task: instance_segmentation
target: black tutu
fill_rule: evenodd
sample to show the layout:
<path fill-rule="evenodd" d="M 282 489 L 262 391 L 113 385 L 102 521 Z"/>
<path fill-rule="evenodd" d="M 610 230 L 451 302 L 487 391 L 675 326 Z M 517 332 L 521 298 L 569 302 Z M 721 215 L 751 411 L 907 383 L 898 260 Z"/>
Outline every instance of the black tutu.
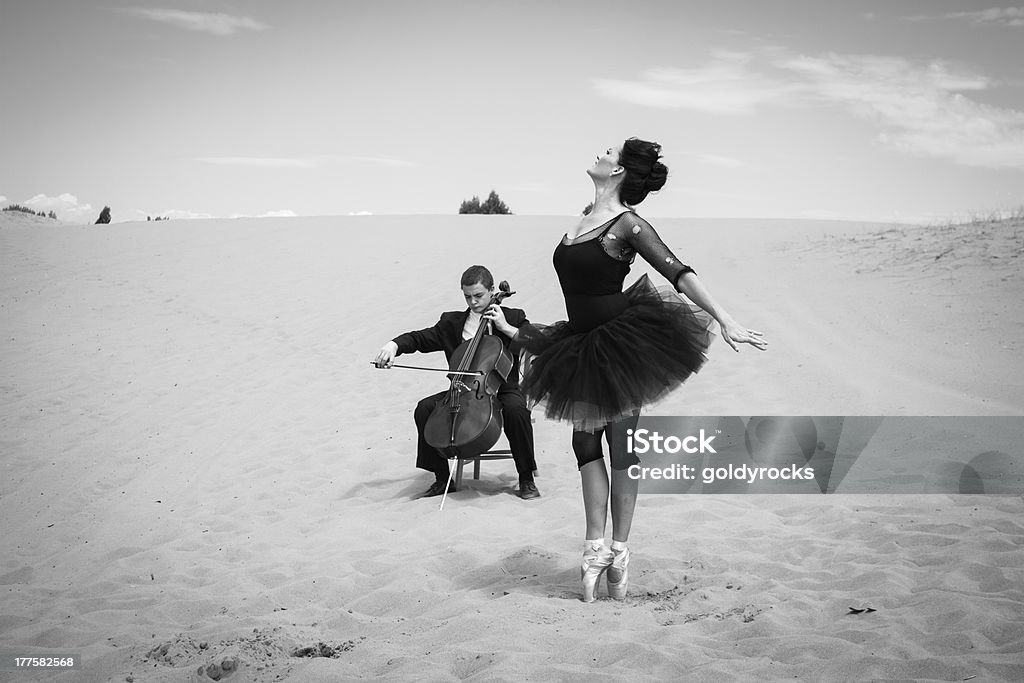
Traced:
<path fill-rule="evenodd" d="M 676 388 L 704 364 L 711 339 L 712 318 L 700 308 L 686 301 L 670 288 L 655 288 L 646 274 L 623 292 L 623 309 L 610 319 L 583 330 L 567 320 L 547 325 L 530 324 L 521 328 L 516 343 L 523 351 L 526 369 L 521 386 L 531 405 L 543 404 L 547 418 L 571 422 L 577 430 L 594 431 L 612 422 L 636 413 L 641 407 L 659 400 Z"/>

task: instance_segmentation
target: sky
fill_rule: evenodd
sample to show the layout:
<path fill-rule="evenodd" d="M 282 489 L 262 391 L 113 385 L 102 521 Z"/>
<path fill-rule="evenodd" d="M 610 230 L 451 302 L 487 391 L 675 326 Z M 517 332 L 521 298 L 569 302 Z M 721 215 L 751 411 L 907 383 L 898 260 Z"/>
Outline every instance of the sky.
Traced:
<path fill-rule="evenodd" d="M 496 191 L 516 215 L 578 215 L 594 196 L 587 170 L 599 153 L 631 136 L 660 142 L 670 174 L 665 188 L 638 207 L 644 216 L 804 218 L 925 223 L 1019 209 L 1024 205 L 1024 3 L 938 0 L 495 1 L 397 0 L 4 0 L 0 6 L 0 205 L 21 204 L 71 222 L 92 222 L 106 204 L 116 221 L 174 218 L 456 213 L 462 200 Z"/>

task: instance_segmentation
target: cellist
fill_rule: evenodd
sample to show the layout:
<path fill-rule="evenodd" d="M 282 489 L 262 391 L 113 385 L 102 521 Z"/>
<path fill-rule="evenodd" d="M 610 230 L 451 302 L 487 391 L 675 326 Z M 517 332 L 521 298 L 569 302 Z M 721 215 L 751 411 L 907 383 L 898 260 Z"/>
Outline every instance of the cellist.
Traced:
<path fill-rule="evenodd" d="M 491 304 L 494 293 L 494 278 L 485 266 L 475 265 L 467 269 L 461 277 L 461 287 L 468 309 L 444 312 L 433 326 L 399 335 L 382 346 L 373 362 L 379 368 L 391 368 L 396 356 L 409 353 L 443 351 L 449 362 L 454 350 L 465 340 L 471 339 L 484 321 L 490 320 L 496 335 L 506 348 L 521 326 L 528 323 L 524 310 Z M 523 499 L 538 498 L 540 494 L 534 481 L 536 467 L 531 414 L 519 386 L 519 354 L 512 353 L 514 363 L 505 382 L 500 386 L 497 396 L 502 406 L 503 424 L 519 477 L 517 495 Z M 436 406 L 448 394 L 448 390 L 420 399 L 413 414 L 418 436 L 416 467 L 432 472 L 437 479 L 422 496 L 429 497 L 443 494 L 451 474 L 447 458 L 425 440 L 424 431 L 428 419 Z M 452 484 L 447 491 L 456 491 Z"/>

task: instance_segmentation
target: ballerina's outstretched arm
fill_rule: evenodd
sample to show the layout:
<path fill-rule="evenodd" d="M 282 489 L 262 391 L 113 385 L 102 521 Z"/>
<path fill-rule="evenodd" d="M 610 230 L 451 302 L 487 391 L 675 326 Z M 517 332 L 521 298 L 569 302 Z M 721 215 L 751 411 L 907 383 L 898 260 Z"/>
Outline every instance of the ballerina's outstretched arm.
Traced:
<path fill-rule="evenodd" d="M 633 212 L 622 216 L 628 220 L 618 221 L 609 237 L 618 238 L 619 245 L 627 245 L 639 254 L 662 275 L 693 302 L 712 316 L 720 324 L 722 337 L 735 351 L 739 351 L 737 344 L 746 343 L 764 351 L 768 344 L 760 332 L 740 326 L 714 299 L 691 267 L 679 260 L 667 246 L 650 223 Z M 608 251 L 609 245 L 603 245 Z"/>
<path fill-rule="evenodd" d="M 693 271 L 682 273 L 676 284 L 677 290 L 686 296 L 697 305 L 714 317 L 721 327 L 721 335 L 733 350 L 739 352 L 738 344 L 743 343 L 749 344 L 760 350 L 766 350 L 767 342 L 764 338 L 762 333 L 739 325 L 730 314 L 720 307 Z"/>

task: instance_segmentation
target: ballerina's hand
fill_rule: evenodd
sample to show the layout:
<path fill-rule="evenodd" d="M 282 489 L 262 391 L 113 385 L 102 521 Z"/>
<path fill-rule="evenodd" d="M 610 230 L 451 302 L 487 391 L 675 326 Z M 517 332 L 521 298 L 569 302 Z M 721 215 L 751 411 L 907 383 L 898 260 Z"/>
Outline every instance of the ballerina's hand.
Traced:
<path fill-rule="evenodd" d="M 737 344 L 744 343 L 749 344 L 762 351 L 766 350 L 767 342 L 763 337 L 762 333 L 754 330 L 745 328 L 732 321 L 721 326 L 721 334 L 723 338 L 735 351 L 739 351 Z"/>

